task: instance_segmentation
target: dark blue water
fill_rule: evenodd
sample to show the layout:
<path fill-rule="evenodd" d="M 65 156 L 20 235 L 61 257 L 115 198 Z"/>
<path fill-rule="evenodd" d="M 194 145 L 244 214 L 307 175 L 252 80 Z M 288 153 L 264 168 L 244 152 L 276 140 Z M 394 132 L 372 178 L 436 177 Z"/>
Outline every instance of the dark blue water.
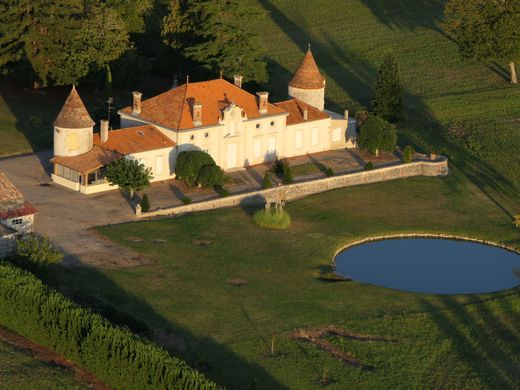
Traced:
<path fill-rule="evenodd" d="M 520 255 L 503 249 L 473 242 L 441 239 L 393 239 L 371 242 L 347 249 L 339 254 L 335 260 L 338 274 L 349 276 L 356 281 L 402 290 L 427 293 L 460 294 L 492 292 L 509 288 L 519 285 L 520 281 L 513 273 L 513 269 L 520 269 Z"/>

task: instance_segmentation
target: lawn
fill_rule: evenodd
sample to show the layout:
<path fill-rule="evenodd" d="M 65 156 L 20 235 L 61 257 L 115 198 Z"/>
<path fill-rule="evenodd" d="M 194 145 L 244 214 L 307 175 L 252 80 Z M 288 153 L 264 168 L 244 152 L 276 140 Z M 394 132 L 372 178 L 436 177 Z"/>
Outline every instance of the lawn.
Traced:
<path fill-rule="evenodd" d="M 259 388 L 315 388 L 324 374 L 334 382 L 327 387 L 333 389 L 356 388 L 508 388 L 520 386 L 519 378 L 515 374 L 520 368 L 520 289 L 475 296 L 441 296 L 407 293 L 354 282 L 329 283 L 319 280 L 320 271 L 328 266 L 336 249 L 358 238 L 389 232 L 447 232 L 492 240 L 520 248 L 520 238 L 507 215 L 477 188 L 456 174 L 445 178 L 416 178 L 332 191 L 288 204 L 293 226 L 287 231 L 262 230 L 253 223 L 250 210 L 238 208 L 201 213 L 185 217 L 103 227 L 99 231 L 114 240 L 137 250 L 153 260 L 153 264 L 137 268 L 110 270 L 58 267 L 47 276 L 48 281 L 73 298 L 83 302 L 109 302 L 128 318 L 147 323 L 155 340 L 186 359 L 218 382 L 231 388 L 249 388 L 254 381 Z M 290 334 L 296 329 L 330 324 L 361 333 L 389 338 L 384 342 L 363 342 L 331 337 L 329 341 L 375 369 L 363 370 L 346 365 L 330 355 L 305 342 L 291 339 Z M 275 356 L 269 354 L 274 334 Z M 245 285 L 233 285 L 228 280 L 241 280 Z M 144 239 L 141 243 L 131 242 L 130 237 Z"/>
<path fill-rule="evenodd" d="M 0 341 L 0 388 L 17 390 L 30 389 L 52 390 L 59 389 L 87 389 L 87 386 L 76 381 L 70 370 L 55 365 L 49 362 L 40 361 L 29 354 L 7 343 Z"/>

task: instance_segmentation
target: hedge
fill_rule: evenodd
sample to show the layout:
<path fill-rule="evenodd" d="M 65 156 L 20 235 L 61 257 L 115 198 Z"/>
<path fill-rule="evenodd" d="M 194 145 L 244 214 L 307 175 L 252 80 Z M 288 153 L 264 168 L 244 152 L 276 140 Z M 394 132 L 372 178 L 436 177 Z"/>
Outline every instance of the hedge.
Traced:
<path fill-rule="evenodd" d="M 189 151 L 185 151 L 178 154 L 175 171 L 177 177 L 182 180 L 189 186 L 193 186 L 198 178 L 200 171 L 203 166 L 216 165 L 216 163 L 210 155 L 202 151 L 194 150 Z"/>
<path fill-rule="evenodd" d="M 218 389 L 217 385 L 195 370 L 182 360 L 172 356 L 165 350 L 153 343 L 138 337 L 125 328 L 116 327 L 99 315 L 73 302 L 49 287 L 32 274 L 4 261 L 0 261 L 0 324 L 39 344 L 47 346 L 96 375 L 101 381 L 117 389 Z"/>

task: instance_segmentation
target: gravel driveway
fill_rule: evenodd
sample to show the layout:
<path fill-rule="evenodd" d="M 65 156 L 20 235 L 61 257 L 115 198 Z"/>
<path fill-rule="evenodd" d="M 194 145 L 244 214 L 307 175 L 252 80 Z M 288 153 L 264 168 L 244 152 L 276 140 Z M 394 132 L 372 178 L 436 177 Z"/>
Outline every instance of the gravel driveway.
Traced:
<path fill-rule="evenodd" d="M 6 173 L 10 180 L 23 192 L 25 199 L 32 203 L 40 212 L 35 219 L 35 231 L 49 237 L 66 253 L 65 264 L 74 265 L 84 265 L 108 268 L 132 266 L 148 263 L 147 259 L 135 252 L 111 242 L 103 238 L 90 228 L 103 225 L 120 223 L 135 220 L 133 209 L 117 190 L 88 196 L 63 188 L 52 183 L 49 174 L 51 167 L 48 161 L 51 157 L 51 151 L 0 159 L 0 170 Z"/>

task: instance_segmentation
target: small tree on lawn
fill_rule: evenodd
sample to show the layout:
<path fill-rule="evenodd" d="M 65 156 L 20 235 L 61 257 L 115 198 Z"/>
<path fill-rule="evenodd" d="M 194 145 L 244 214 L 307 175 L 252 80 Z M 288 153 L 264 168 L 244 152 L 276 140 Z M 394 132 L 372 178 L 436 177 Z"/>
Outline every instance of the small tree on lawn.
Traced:
<path fill-rule="evenodd" d="M 151 168 L 147 168 L 137 160 L 133 159 L 122 158 L 106 166 L 105 176 L 110 183 L 117 185 L 130 193 L 130 198 L 133 200 L 134 192 L 142 190 L 150 185 L 150 180 L 154 178 L 151 174 Z"/>
<path fill-rule="evenodd" d="M 375 87 L 375 96 L 372 105 L 372 109 L 375 115 L 382 117 L 386 120 L 394 123 L 397 122 L 403 118 L 403 112 L 402 89 L 400 85 L 399 73 L 398 66 L 391 54 L 385 57 L 379 71 Z"/>
<path fill-rule="evenodd" d="M 397 134 L 395 128 L 382 118 L 377 116 L 371 116 L 366 120 L 361 129 L 359 139 L 359 148 L 366 150 L 378 157 L 380 150 L 388 151 L 392 151 L 395 149 L 397 141 Z"/>

